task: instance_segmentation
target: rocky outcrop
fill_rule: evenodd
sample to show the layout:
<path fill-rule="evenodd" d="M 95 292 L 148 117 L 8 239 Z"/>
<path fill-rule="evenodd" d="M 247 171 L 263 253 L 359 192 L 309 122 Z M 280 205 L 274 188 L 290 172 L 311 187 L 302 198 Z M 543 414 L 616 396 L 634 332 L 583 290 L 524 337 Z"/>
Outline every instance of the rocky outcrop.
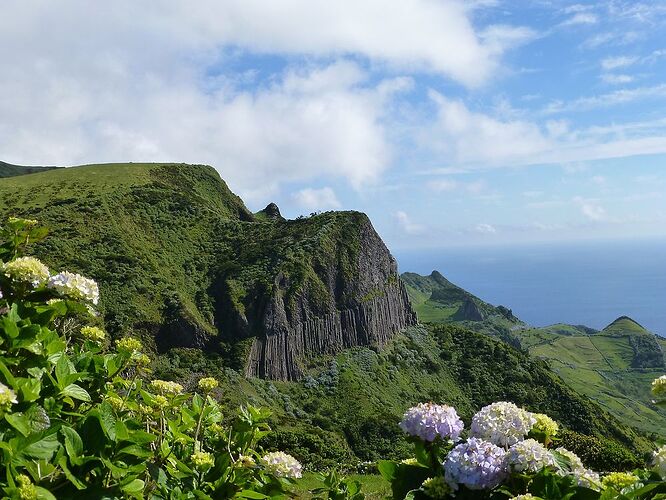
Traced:
<path fill-rule="evenodd" d="M 470 297 L 466 297 L 456 313 L 454 317 L 458 320 L 477 321 L 481 321 L 485 318 L 476 303 Z"/>
<path fill-rule="evenodd" d="M 304 362 L 313 357 L 324 354 L 334 354 L 346 348 L 357 346 L 382 346 L 399 331 L 416 323 L 416 316 L 410 305 L 405 288 L 398 276 L 396 262 L 365 216 L 356 227 L 357 234 L 348 234 L 344 236 L 358 243 L 358 253 L 345 266 L 341 265 L 341 248 L 327 260 L 318 262 L 314 267 L 318 282 L 326 287 L 326 297 L 322 303 L 321 290 L 314 299 L 315 289 L 311 286 L 305 288 L 295 297 L 295 303 L 289 304 L 285 302 L 286 291 L 291 287 L 290 279 L 282 275 L 276 276 L 271 296 L 262 318 L 263 333 L 255 337 L 246 365 L 246 375 L 279 380 L 294 380 L 300 378 Z"/>

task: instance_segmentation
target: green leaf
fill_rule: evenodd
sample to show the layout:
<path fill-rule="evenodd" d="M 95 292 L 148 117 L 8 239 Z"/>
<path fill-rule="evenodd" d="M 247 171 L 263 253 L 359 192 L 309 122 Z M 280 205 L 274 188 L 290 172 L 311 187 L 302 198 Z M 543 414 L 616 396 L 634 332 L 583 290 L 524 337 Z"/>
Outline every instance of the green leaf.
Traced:
<path fill-rule="evenodd" d="M 66 355 L 63 353 L 57 361 L 55 369 L 55 374 L 58 384 L 58 388 L 62 390 L 69 384 L 68 377 L 74 370 L 74 369 Z"/>
<path fill-rule="evenodd" d="M 7 316 L 3 316 L 0 320 L 0 327 L 4 332 L 6 337 L 12 339 L 18 337 L 19 333 L 19 329 L 16 323 Z"/>
<path fill-rule="evenodd" d="M 57 500 L 55 496 L 47 490 L 44 488 L 39 486 L 35 486 L 37 494 L 37 500 Z"/>
<path fill-rule="evenodd" d="M 39 398 L 41 390 L 41 382 L 39 379 L 31 378 L 17 377 L 14 382 L 14 387 L 19 394 L 21 402 L 31 402 L 35 401 Z"/>
<path fill-rule="evenodd" d="M 145 486 L 144 481 L 139 479 L 134 479 L 125 485 L 121 485 L 121 489 L 123 492 L 133 496 L 139 496 L 142 492 Z"/>
<path fill-rule="evenodd" d="M 396 477 L 397 464 L 394 462 L 386 460 L 380 460 L 377 465 L 378 470 L 384 479 L 390 482 Z"/>
<path fill-rule="evenodd" d="M 29 420 L 21 413 L 7 413 L 4 417 L 7 422 L 15 429 L 24 436 L 27 437 L 32 433 Z"/>
<path fill-rule="evenodd" d="M 70 459 L 75 460 L 82 455 L 83 451 L 83 444 L 82 440 L 77 431 L 70 427 L 64 426 L 61 429 L 65 442 L 65 448 L 68 455 Z"/>
<path fill-rule="evenodd" d="M 50 459 L 60 446 L 60 443 L 58 442 L 56 433 L 51 433 L 25 447 L 22 451 L 24 455 L 34 458 L 41 459 Z"/>
<path fill-rule="evenodd" d="M 243 490 L 236 495 L 241 498 L 254 499 L 258 500 L 263 499 L 270 498 L 269 496 L 252 490 Z"/>
<path fill-rule="evenodd" d="M 91 398 L 88 392 L 77 384 L 70 384 L 61 391 L 61 395 L 68 396 L 75 399 L 87 402 L 91 402 Z"/>
<path fill-rule="evenodd" d="M 60 466 L 68 480 L 79 490 L 83 490 L 87 488 L 86 484 L 81 481 L 71 472 L 67 463 L 67 460 L 65 456 L 61 456 L 58 461 L 58 465 Z"/>

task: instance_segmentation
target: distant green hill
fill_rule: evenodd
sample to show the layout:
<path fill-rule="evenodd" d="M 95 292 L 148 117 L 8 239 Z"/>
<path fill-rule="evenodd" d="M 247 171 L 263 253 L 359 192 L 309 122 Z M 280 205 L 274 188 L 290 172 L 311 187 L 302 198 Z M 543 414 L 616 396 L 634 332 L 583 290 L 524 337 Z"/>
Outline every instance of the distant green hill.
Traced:
<path fill-rule="evenodd" d="M 37 166 L 25 166 L 15 165 L 0 161 L 0 178 L 17 176 L 30 174 L 33 173 L 37 173 L 57 168 L 52 166 L 47 167 Z"/>
<path fill-rule="evenodd" d="M 627 422 L 647 431 L 663 434 L 666 424 L 666 412 L 652 403 L 650 384 L 653 379 L 664 373 L 664 340 L 649 332 L 629 317 L 620 317 L 598 333 L 580 329 L 564 334 L 548 329 L 532 329 L 521 332 L 533 355 L 547 360 L 553 370 L 557 373 L 572 387 L 579 392 L 587 395 L 609 411 Z"/>
<path fill-rule="evenodd" d="M 405 283 L 409 297 L 420 321 L 424 322 L 445 323 L 459 323 L 475 331 L 498 337 L 515 346 L 521 345 L 514 332 L 524 323 L 514 316 L 511 310 L 503 306 L 494 306 L 482 300 L 465 290 L 452 283 L 437 271 L 433 271 L 429 276 L 422 276 L 415 273 L 404 273 L 400 276 Z"/>

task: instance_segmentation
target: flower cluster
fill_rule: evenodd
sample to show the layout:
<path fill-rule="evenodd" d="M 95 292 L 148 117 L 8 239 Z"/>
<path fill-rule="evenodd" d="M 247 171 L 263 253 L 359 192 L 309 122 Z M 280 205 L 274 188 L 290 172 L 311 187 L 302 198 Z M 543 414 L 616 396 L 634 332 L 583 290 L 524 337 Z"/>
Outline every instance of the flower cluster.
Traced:
<path fill-rule="evenodd" d="M 2 415 L 2 412 L 6 412 L 10 409 L 12 404 L 17 404 L 18 402 L 16 398 L 16 395 L 13 390 L 8 387 L 0 382 L 0 415 Z"/>
<path fill-rule="evenodd" d="M 537 414 L 532 414 L 536 421 L 531 430 L 551 437 L 555 437 L 559 431 L 559 427 L 557 423 L 551 418 L 547 415 L 539 413 Z"/>
<path fill-rule="evenodd" d="M 657 451 L 653 452 L 653 464 L 656 471 L 661 477 L 664 480 L 666 480 L 666 445 L 662 445 Z"/>
<path fill-rule="evenodd" d="M 520 408 L 514 404 L 509 402 L 496 402 L 482 408 L 473 418 L 471 426 L 471 432 L 472 436 L 482 438 L 501 446 L 510 446 L 523 439 L 530 431 L 536 422 L 536 420 L 532 413 Z"/>
<path fill-rule="evenodd" d="M 510 500 L 532 500 L 538 498 L 529 493 L 525 493 L 527 494 L 523 494 L 512 497 Z"/>
<path fill-rule="evenodd" d="M 443 465 L 445 473 L 445 479 L 453 489 L 457 490 L 460 483 L 468 488 L 476 490 L 493 488 L 501 483 L 506 476 L 505 457 L 505 451 L 491 442 L 472 437 L 465 442 L 458 445 L 450 451 Z"/>
<path fill-rule="evenodd" d="M 662 398 L 666 398 L 666 375 L 662 375 L 653 381 L 651 389 L 654 396 Z"/>
<path fill-rule="evenodd" d="M 125 337 L 116 341 L 116 346 L 119 351 L 123 351 L 131 353 L 139 352 L 142 348 L 142 344 L 139 340 L 132 337 Z"/>
<path fill-rule="evenodd" d="M 434 499 L 441 499 L 446 498 L 451 491 L 450 487 L 442 476 L 437 476 L 435 477 L 426 479 L 422 484 L 421 488 L 427 497 Z"/>
<path fill-rule="evenodd" d="M 21 500 L 36 500 L 38 497 L 38 493 L 36 488 L 28 476 L 24 474 L 20 474 L 16 479 L 18 484 L 18 498 Z"/>
<path fill-rule="evenodd" d="M 214 459 L 212 454 L 207 452 L 197 451 L 191 455 L 191 459 L 196 468 L 202 470 L 207 470 L 211 468 L 214 464 Z"/>
<path fill-rule="evenodd" d="M 618 491 L 618 492 L 625 488 L 634 484 L 639 480 L 638 476 L 630 473 L 620 472 L 613 472 L 605 476 L 602 480 L 602 485 L 604 489 L 612 489 Z"/>
<path fill-rule="evenodd" d="M 205 378 L 201 378 L 198 382 L 198 387 L 203 391 L 207 393 L 218 387 L 219 384 L 218 384 L 217 380 L 211 377 L 203 377 Z"/>
<path fill-rule="evenodd" d="M 431 442 L 438 438 L 445 439 L 450 439 L 455 442 L 459 441 L 464 425 L 454 408 L 446 405 L 439 405 L 432 403 L 421 403 L 406 411 L 399 425 L 404 432 L 412 436 L 417 437 L 425 441 Z"/>
<path fill-rule="evenodd" d="M 80 300 L 89 302 L 97 306 L 99 299 L 99 289 L 97 283 L 93 280 L 78 274 L 65 271 L 52 276 L 48 281 L 47 286 L 55 290 L 61 295 L 74 300 Z"/>
<path fill-rule="evenodd" d="M 540 443 L 533 439 L 526 439 L 511 446 L 506 455 L 506 463 L 508 468 L 513 471 L 536 473 L 545 467 L 554 466 L 555 461 L 551 453 Z"/>
<path fill-rule="evenodd" d="M 576 478 L 578 486 L 579 486 L 598 491 L 601 489 L 600 480 L 599 474 L 589 469 L 583 469 L 585 468 L 573 471 L 573 476 Z"/>
<path fill-rule="evenodd" d="M 91 326 L 83 326 L 80 331 L 81 336 L 85 339 L 95 343 L 100 344 L 106 339 L 106 333 L 101 329 L 97 327 Z"/>
<path fill-rule="evenodd" d="M 302 465 L 292 456 L 283 452 L 282 451 L 268 453 L 262 457 L 261 462 L 268 471 L 278 477 L 292 478 L 293 479 L 302 477 Z"/>
<path fill-rule="evenodd" d="M 49 278 L 49 268 L 37 259 L 33 257 L 20 257 L 12 261 L 2 264 L 2 271 L 4 275 L 14 281 L 29 284 L 35 287 L 43 285 Z"/>
<path fill-rule="evenodd" d="M 170 396 L 182 394 L 184 389 L 182 385 L 178 383 L 170 381 L 158 380 L 152 380 L 149 385 L 152 390 L 159 395 L 166 396 Z"/>

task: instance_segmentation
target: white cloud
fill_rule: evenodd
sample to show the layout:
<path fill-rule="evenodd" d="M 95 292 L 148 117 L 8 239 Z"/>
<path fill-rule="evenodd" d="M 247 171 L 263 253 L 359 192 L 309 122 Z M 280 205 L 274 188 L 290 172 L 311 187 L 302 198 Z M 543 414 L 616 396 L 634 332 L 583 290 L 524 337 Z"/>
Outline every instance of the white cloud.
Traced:
<path fill-rule="evenodd" d="M 303 208 L 314 211 L 336 209 L 342 207 L 334 192 L 330 187 L 324 187 L 319 189 L 310 188 L 306 188 L 294 193 L 293 197 L 298 204 Z"/>
<path fill-rule="evenodd" d="M 617 90 L 603 94 L 579 98 L 568 102 L 558 101 L 551 102 L 543 111 L 544 114 L 552 114 L 566 112 L 590 110 L 590 109 L 603 108 L 649 98 L 662 98 L 666 97 L 666 84 L 659 84 L 652 86 L 648 86 Z"/>
<path fill-rule="evenodd" d="M 483 234 L 495 234 L 497 233 L 497 229 L 492 225 L 487 223 L 479 223 L 474 228 L 476 232 Z"/>
<path fill-rule="evenodd" d="M 624 84 L 632 82 L 635 78 L 633 76 L 624 74 L 613 74 L 605 73 L 600 76 L 601 80 L 609 84 L 615 85 Z"/>
<path fill-rule="evenodd" d="M 590 12 L 577 12 L 572 16 L 568 18 L 568 19 L 561 23 L 561 27 L 562 26 L 589 25 L 598 23 L 598 19 L 596 15 Z"/>
<path fill-rule="evenodd" d="M 579 208 L 582 214 L 590 220 L 595 221 L 600 221 L 606 219 L 606 210 L 594 200 L 587 199 L 580 197 L 575 197 L 573 201 Z"/>
<path fill-rule="evenodd" d="M 617 57 L 612 57 L 606 58 L 601 61 L 601 65 L 604 70 L 614 70 L 619 68 L 623 68 L 631 65 L 635 63 L 639 58 L 632 56 L 619 56 Z"/>
<path fill-rule="evenodd" d="M 425 226 L 417 223 L 413 222 L 406 212 L 402 211 L 396 211 L 393 215 L 394 219 L 401 230 L 405 233 L 411 235 L 415 235 L 422 234 L 425 230 Z"/>
<path fill-rule="evenodd" d="M 438 93 L 431 91 L 430 95 L 437 107 L 437 118 L 434 124 L 429 124 L 424 132 L 429 138 L 430 146 L 440 153 L 451 164 L 482 163 L 486 165 L 503 164 L 519 158 L 536 154 L 549 148 L 549 141 L 534 123 L 518 120 L 499 120 L 482 113 L 473 112 L 460 101 L 449 99 Z"/>

